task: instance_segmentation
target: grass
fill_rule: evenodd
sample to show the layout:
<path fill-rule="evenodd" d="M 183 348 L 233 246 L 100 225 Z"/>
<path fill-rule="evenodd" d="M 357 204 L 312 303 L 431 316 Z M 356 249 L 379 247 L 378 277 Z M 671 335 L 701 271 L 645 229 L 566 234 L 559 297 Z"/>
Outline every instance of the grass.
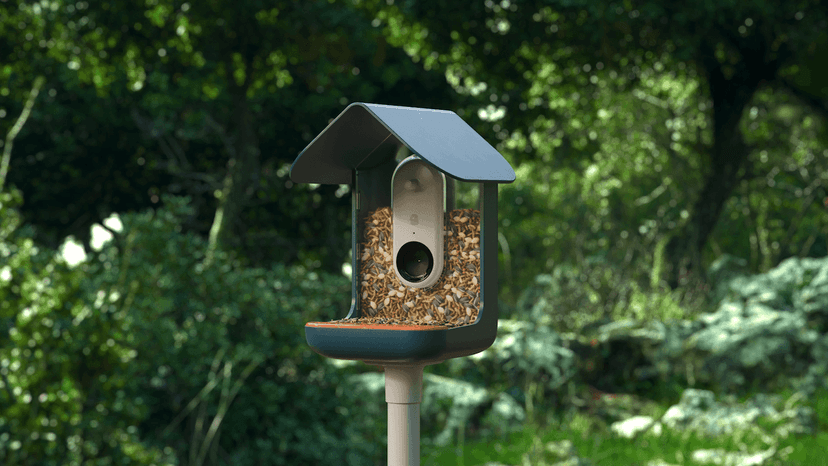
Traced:
<path fill-rule="evenodd" d="M 692 452 L 699 449 L 722 449 L 733 452 L 743 451 L 753 453 L 770 449 L 768 434 L 776 425 L 766 421 L 759 421 L 757 431 L 748 431 L 725 437 L 707 438 L 691 433 L 677 432 L 665 428 L 660 436 L 646 435 L 634 440 L 617 437 L 611 433 L 608 425 L 601 420 L 581 413 L 558 416 L 552 416 L 537 423 L 524 425 L 520 431 L 497 438 L 488 438 L 465 441 L 463 433 L 459 433 L 454 445 L 442 448 L 422 445 L 421 456 L 423 465 L 460 466 L 476 466 L 494 462 L 510 465 L 552 465 L 561 459 L 547 452 L 545 446 L 550 442 L 568 440 L 572 442 L 578 455 L 591 460 L 595 465 L 642 466 L 654 459 L 661 459 L 668 463 L 683 465 L 702 465 L 691 459 Z M 816 435 L 795 435 L 775 440 L 777 451 L 786 453 L 785 460 L 778 455 L 766 464 L 792 466 L 828 466 L 828 390 L 820 390 L 812 399 L 801 402 L 815 410 L 818 424 Z M 779 392 L 785 400 L 792 395 L 791 390 Z M 668 406 L 663 406 L 661 412 L 666 410 Z"/>

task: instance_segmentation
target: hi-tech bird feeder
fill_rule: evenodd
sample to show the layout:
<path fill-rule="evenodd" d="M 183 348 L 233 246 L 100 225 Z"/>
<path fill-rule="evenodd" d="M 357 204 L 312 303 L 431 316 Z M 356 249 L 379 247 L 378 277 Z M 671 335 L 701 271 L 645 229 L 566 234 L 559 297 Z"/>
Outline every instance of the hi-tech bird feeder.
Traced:
<path fill-rule="evenodd" d="M 456 114 L 449 111 L 360 103 L 353 103 L 335 119 L 298 155 L 289 173 L 294 183 L 350 184 L 352 195 L 352 305 L 345 319 L 331 322 L 310 322 L 305 325 L 306 340 L 314 351 L 329 358 L 358 360 L 385 368 L 388 411 L 388 460 L 391 465 L 419 465 L 419 410 L 424 366 L 484 351 L 495 341 L 498 317 L 497 298 L 497 184 L 514 182 L 516 176 L 508 161 Z"/>

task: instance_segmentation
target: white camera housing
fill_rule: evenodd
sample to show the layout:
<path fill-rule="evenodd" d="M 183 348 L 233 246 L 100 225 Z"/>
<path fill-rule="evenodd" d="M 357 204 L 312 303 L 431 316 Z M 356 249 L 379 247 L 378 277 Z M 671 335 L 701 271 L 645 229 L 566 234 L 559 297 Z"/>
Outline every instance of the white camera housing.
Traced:
<path fill-rule="evenodd" d="M 403 285 L 415 288 L 426 288 L 435 284 L 441 276 L 444 262 L 445 175 L 418 156 L 414 155 L 402 160 L 395 170 L 392 179 L 392 232 L 394 273 Z"/>

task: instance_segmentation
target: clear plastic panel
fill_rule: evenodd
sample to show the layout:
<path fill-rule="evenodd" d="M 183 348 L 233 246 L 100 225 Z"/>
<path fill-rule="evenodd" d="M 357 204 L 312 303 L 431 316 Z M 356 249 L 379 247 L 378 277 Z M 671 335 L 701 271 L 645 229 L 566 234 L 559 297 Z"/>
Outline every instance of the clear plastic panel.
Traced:
<path fill-rule="evenodd" d="M 394 211 L 384 192 L 378 196 L 376 188 L 371 200 L 361 199 L 357 217 L 358 224 L 356 287 L 357 312 L 338 323 L 436 326 L 445 327 L 458 327 L 474 323 L 478 318 L 480 306 L 480 269 L 481 265 L 480 232 L 480 185 L 451 179 L 448 175 L 439 174 L 444 180 L 443 213 L 440 243 L 443 249 L 441 260 L 435 250 L 426 252 L 401 244 L 399 248 L 394 248 Z M 387 169 L 382 173 L 357 173 L 365 187 L 387 184 L 390 194 L 392 181 Z M 420 288 L 415 281 L 427 282 L 433 273 L 439 273 L 436 283 Z M 399 222 L 398 228 L 414 228 L 407 222 Z M 411 180 L 397 180 L 401 183 L 408 182 L 412 186 Z M 365 179 L 372 176 L 383 179 Z M 408 281 L 413 275 L 415 283 Z M 397 237 L 406 237 L 398 232 Z"/>

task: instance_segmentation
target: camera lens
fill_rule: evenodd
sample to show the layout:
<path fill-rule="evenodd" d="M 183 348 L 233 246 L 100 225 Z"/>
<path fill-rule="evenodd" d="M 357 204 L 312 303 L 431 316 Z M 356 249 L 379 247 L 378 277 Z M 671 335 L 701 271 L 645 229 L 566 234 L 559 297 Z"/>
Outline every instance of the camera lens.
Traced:
<path fill-rule="evenodd" d="M 431 253 L 425 245 L 419 242 L 414 241 L 405 244 L 399 249 L 397 257 L 397 266 L 402 277 L 406 280 L 413 283 L 423 281 L 431 272 L 433 268 L 433 258 Z"/>

